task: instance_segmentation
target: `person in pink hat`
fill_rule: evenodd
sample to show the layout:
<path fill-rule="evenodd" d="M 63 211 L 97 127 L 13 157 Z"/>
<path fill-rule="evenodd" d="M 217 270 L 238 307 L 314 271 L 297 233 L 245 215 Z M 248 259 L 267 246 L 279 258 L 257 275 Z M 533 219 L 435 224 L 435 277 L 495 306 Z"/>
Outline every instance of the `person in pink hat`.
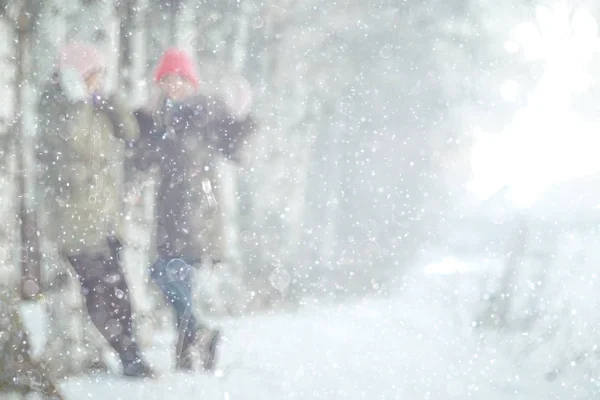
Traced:
<path fill-rule="evenodd" d="M 199 349 L 203 369 L 213 370 L 220 330 L 210 328 L 198 318 L 192 304 L 192 275 L 197 265 L 222 261 L 223 237 L 216 193 L 217 184 L 215 170 L 215 159 L 221 157 L 238 160 L 241 149 L 249 136 L 257 130 L 257 125 L 250 113 L 252 97 L 247 83 L 232 85 L 228 102 L 221 97 L 202 94 L 196 66 L 188 53 L 176 48 L 170 48 L 162 56 L 153 76 L 161 93 L 157 105 L 135 112 L 141 131 L 141 139 L 137 145 L 134 161 L 138 169 L 144 170 L 153 165 L 158 165 L 160 181 L 156 199 L 157 227 L 155 237 L 158 258 L 151 268 L 151 276 L 175 311 L 179 335 L 176 351 L 176 369 L 189 370 L 193 368 L 192 353 Z"/>
<path fill-rule="evenodd" d="M 129 288 L 120 262 L 119 254 L 124 236 L 121 203 L 124 199 L 123 186 L 119 177 L 123 176 L 125 145 L 139 138 L 139 129 L 134 117 L 125 106 L 121 97 L 104 93 L 103 83 L 106 64 L 103 54 L 90 44 L 70 44 L 61 49 L 52 79 L 45 85 L 38 108 L 38 135 L 37 152 L 38 168 L 37 195 L 43 215 L 41 227 L 45 237 L 51 240 L 61 256 L 71 264 L 79 279 L 87 310 L 92 322 L 120 357 L 125 375 L 135 377 L 152 377 L 154 372 L 143 359 L 134 334 Z"/>

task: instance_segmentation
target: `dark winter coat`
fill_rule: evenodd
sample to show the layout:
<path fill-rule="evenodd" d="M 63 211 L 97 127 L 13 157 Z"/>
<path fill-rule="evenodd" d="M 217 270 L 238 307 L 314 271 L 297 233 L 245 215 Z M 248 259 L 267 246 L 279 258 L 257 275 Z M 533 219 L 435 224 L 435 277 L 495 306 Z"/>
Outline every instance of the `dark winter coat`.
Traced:
<path fill-rule="evenodd" d="M 38 134 L 37 155 L 38 165 L 37 196 L 42 213 L 41 224 L 45 237 L 52 241 L 63 255 L 68 256 L 84 252 L 108 252 L 107 237 L 113 234 L 123 242 L 124 236 L 121 209 L 124 196 L 122 183 L 125 152 L 125 142 L 138 139 L 139 132 L 135 119 L 118 97 L 114 96 L 95 104 L 81 97 L 74 96 L 75 90 L 65 88 L 75 83 L 57 77 L 44 88 L 38 111 Z"/>
<path fill-rule="evenodd" d="M 156 244 L 160 257 L 183 257 L 191 263 L 198 262 L 205 256 L 217 260 L 223 259 L 224 241 L 222 216 L 217 205 L 217 184 L 215 166 L 216 156 L 222 156 L 235 160 L 247 137 L 258 128 L 251 116 L 239 121 L 229 111 L 223 100 L 217 97 L 197 95 L 179 104 L 163 101 L 157 111 L 151 114 L 141 109 L 135 113 L 140 127 L 141 139 L 137 144 L 133 159 L 136 167 L 142 171 L 156 163 L 159 167 L 159 186 L 156 199 L 156 213 L 157 221 Z"/>

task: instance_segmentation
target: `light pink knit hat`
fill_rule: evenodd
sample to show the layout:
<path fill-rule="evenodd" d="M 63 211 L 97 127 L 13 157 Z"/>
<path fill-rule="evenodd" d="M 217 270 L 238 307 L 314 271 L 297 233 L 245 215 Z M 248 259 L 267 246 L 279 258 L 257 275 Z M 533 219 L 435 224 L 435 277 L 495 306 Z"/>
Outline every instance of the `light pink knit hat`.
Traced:
<path fill-rule="evenodd" d="M 62 47 L 59 54 L 59 59 L 58 63 L 59 69 L 73 69 L 78 72 L 82 79 L 86 78 L 93 72 L 100 70 L 104 70 L 106 66 L 106 60 L 103 54 L 94 46 L 90 44 L 74 43 Z"/>

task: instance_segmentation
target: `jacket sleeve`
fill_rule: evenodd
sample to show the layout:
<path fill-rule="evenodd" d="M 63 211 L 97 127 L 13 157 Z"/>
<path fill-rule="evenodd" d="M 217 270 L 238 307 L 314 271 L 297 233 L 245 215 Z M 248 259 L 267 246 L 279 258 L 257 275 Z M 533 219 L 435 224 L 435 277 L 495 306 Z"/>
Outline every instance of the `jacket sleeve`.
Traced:
<path fill-rule="evenodd" d="M 37 138 L 36 151 L 37 159 L 44 164 L 51 163 L 53 158 L 57 157 L 57 144 L 56 136 L 58 136 L 61 129 L 61 124 L 63 129 L 65 124 L 58 123 L 58 119 L 61 114 L 62 110 L 59 104 L 52 96 L 50 92 L 46 90 L 42 95 L 37 110 Z"/>
<path fill-rule="evenodd" d="M 247 144 L 249 137 L 258 131 L 258 123 L 251 114 L 242 119 L 236 118 L 227 106 L 224 100 L 218 97 L 208 99 L 208 107 L 210 119 L 208 127 L 208 133 L 211 143 L 213 143 L 217 150 L 227 158 L 235 161 L 239 160 L 239 156 L 242 148 Z"/>
<path fill-rule="evenodd" d="M 69 103 L 68 101 L 56 87 L 47 87 L 40 99 L 37 110 L 37 138 L 36 155 L 38 160 L 44 165 L 61 163 L 68 155 L 66 153 L 65 140 L 76 134 L 76 130 L 80 123 L 80 118 L 85 118 L 86 109 L 84 103 Z"/>
<path fill-rule="evenodd" d="M 108 115 L 112 123 L 114 131 L 114 135 L 128 142 L 132 142 L 138 140 L 140 136 L 140 133 L 138 125 L 134 116 L 126 106 L 123 98 L 119 95 L 112 95 L 108 100 L 104 106 L 105 111 Z"/>
<path fill-rule="evenodd" d="M 140 134 L 138 140 L 133 143 L 132 148 L 132 156 L 133 166 L 140 171 L 145 171 L 160 160 L 162 154 L 160 141 L 162 136 L 160 130 L 154 122 L 153 116 L 149 113 L 143 110 L 136 110 L 133 114 Z"/>

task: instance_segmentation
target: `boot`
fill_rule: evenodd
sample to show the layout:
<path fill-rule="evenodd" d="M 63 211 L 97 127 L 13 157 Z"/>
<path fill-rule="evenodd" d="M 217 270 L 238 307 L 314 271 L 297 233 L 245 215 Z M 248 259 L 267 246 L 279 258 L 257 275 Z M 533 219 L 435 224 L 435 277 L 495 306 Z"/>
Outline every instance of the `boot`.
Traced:
<path fill-rule="evenodd" d="M 176 369 L 182 371 L 191 371 L 193 368 L 193 352 L 199 352 L 203 368 L 206 371 L 212 371 L 213 369 L 216 357 L 217 349 L 221 334 L 219 330 L 213 329 L 201 329 L 185 339 L 184 339 L 180 352 L 177 357 L 176 364 Z"/>
<path fill-rule="evenodd" d="M 138 360 L 129 362 L 123 364 L 123 373 L 125 376 L 137 378 L 149 378 L 153 379 L 157 377 L 157 375 L 153 369 L 147 364 L 141 360 Z"/>
<path fill-rule="evenodd" d="M 210 330 L 203 335 L 200 341 L 201 349 L 201 358 L 204 370 L 207 371 L 213 371 L 214 366 L 217 353 L 217 349 L 221 336 L 221 332 L 215 329 L 214 330 Z"/>
<path fill-rule="evenodd" d="M 156 372 L 142 359 L 141 354 L 138 347 L 134 344 L 129 350 L 120 355 L 123 367 L 123 373 L 125 376 L 139 378 L 156 378 L 157 376 Z"/>
<path fill-rule="evenodd" d="M 176 362 L 175 369 L 181 371 L 191 371 L 193 368 L 193 352 L 196 346 L 196 341 L 198 336 L 196 332 L 185 335 L 186 336 L 180 338 L 178 342 L 176 352 Z"/>

